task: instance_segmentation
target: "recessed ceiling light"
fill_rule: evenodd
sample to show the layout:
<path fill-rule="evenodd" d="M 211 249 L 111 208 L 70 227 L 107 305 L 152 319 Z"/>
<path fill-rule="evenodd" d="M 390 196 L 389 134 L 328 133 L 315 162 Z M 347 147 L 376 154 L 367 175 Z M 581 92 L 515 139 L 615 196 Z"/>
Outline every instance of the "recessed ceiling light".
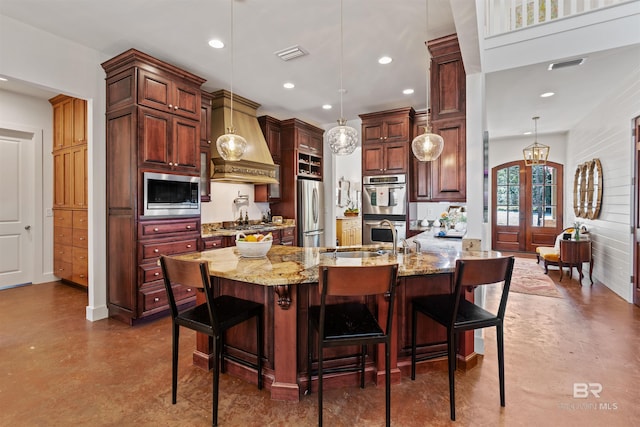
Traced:
<path fill-rule="evenodd" d="M 329 110 L 332 109 L 332 105 L 329 104 L 325 104 L 321 107 L 325 110 Z"/>
<path fill-rule="evenodd" d="M 212 47 L 218 49 L 222 48 L 224 47 L 224 43 L 220 40 L 216 39 L 213 39 L 208 42 L 208 44 Z"/>
<path fill-rule="evenodd" d="M 0 76 L 0 81 L 7 81 L 9 80 L 5 78 Z"/>
<path fill-rule="evenodd" d="M 414 89 L 412 89 L 408 88 L 410 89 L 405 89 L 403 90 L 403 94 L 408 95 L 412 94 L 414 93 Z"/>
<path fill-rule="evenodd" d="M 283 84 L 283 87 L 287 89 L 293 89 L 295 86 L 296 85 L 290 82 L 287 82 Z"/>
<path fill-rule="evenodd" d="M 540 95 L 540 97 L 544 98 L 553 96 L 554 95 L 556 94 L 553 92 L 545 92 Z"/>
<path fill-rule="evenodd" d="M 392 58 L 388 56 L 383 56 L 378 59 L 379 64 L 385 65 L 390 63 L 392 62 Z"/>
<path fill-rule="evenodd" d="M 533 133 L 531 131 L 527 131 L 522 134 L 524 135 L 530 135 Z"/>

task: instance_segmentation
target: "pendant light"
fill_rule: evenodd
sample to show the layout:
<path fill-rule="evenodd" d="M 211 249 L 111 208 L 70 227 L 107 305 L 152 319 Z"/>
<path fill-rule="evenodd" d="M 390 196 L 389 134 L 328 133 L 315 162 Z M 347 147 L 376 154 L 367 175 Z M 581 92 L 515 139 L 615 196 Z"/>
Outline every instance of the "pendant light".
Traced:
<path fill-rule="evenodd" d="M 343 116 L 343 94 L 345 91 L 343 88 L 343 4 L 342 0 L 340 2 L 340 92 L 340 118 L 338 121 L 338 126 L 334 127 L 328 131 L 327 136 L 329 146 L 332 152 L 337 155 L 348 155 L 353 153 L 357 145 L 357 131 L 352 127 L 346 125 L 346 121 Z"/>
<path fill-rule="evenodd" d="M 525 164 L 525 166 L 546 165 L 549 153 L 550 147 L 546 145 L 537 142 L 537 121 L 540 117 L 536 116 L 532 118 L 534 121 L 534 143 L 530 145 L 523 149 L 523 153 Z"/>
<path fill-rule="evenodd" d="M 239 161 L 242 157 L 245 151 L 247 144 L 246 140 L 242 136 L 235 134 L 235 129 L 233 125 L 233 82 L 234 60 L 234 9 L 233 5 L 235 0 L 231 0 L 231 57 L 231 70 L 230 93 L 230 117 L 229 126 L 226 130 L 226 134 L 222 135 L 217 139 L 216 144 L 217 149 L 221 157 L 227 161 Z"/>
<path fill-rule="evenodd" d="M 412 151 L 415 157 L 420 161 L 432 161 L 437 159 L 442 153 L 444 146 L 444 140 L 440 135 L 432 133 L 430 114 L 430 93 L 430 59 L 428 54 L 427 56 L 427 71 L 426 94 L 427 119 L 424 133 L 414 138 L 411 145 Z M 428 37 L 428 19 L 429 15 L 428 10 L 428 0 L 426 0 L 426 19 L 427 39 Z"/>

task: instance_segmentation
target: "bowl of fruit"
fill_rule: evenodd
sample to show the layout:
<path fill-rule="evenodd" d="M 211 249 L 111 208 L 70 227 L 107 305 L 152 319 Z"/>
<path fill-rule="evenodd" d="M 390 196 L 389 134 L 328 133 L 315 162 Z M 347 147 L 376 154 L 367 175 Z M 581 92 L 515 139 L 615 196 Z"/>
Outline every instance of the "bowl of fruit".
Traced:
<path fill-rule="evenodd" d="M 249 258 L 258 258 L 266 256 L 272 245 L 273 239 L 271 232 L 265 235 L 259 233 L 246 235 L 240 231 L 236 236 L 236 246 L 242 257 Z"/>

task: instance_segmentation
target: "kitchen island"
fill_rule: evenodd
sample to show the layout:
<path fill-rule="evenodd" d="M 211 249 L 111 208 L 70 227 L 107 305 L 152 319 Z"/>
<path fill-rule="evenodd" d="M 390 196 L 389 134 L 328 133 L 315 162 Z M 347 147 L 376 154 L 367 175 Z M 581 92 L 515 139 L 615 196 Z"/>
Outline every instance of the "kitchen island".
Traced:
<path fill-rule="evenodd" d="M 337 256 L 332 249 L 273 246 L 265 258 L 250 259 L 241 257 L 235 247 L 207 251 L 176 256 L 181 259 L 200 260 L 208 263 L 215 294 L 228 294 L 262 303 L 265 307 L 263 365 L 266 387 L 270 388 L 272 399 L 298 401 L 302 392 L 307 388 L 306 362 L 307 354 L 307 315 L 309 306 L 319 304 L 320 300 L 317 287 L 320 265 L 374 265 L 399 263 L 399 276 L 393 326 L 392 361 L 392 382 L 399 382 L 402 375 L 408 375 L 410 364 L 411 332 L 410 311 L 411 298 L 422 295 L 448 293 L 452 292 L 452 279 L 456 260 L 460 258 L 496 257 L 500 254 L 493 252 L 461 252 L 458 244 L 445 247 L 423 248 L 424 252 L 393 255 L 387 246 L 370 245 L 359 247 L 340 247 Z M 229 331 L 225 339 L 226 351 L 233 355 L 255 361 L 255 326 L 246 322 Z M 366 382 L 382 383 L 385 379 L 383 347 L 370 349 L 366 366 Z M 418 343 L 446 341 L 445 330 L 424 316 L 420 316 Z M 355 348 L 329 349 L 325 354 L 328 366 L 350 366 L 357 363 Z M 199 335 L 193 363 L 208 370 L 212 365 L 211 344 L 208 336 Z M 476 364 L 476 355 L 473 351 L 473 334 L 469 333 L 460 341 L 459 366 L 466 369 Z M 351 372 L 334 374 L 325 378 L 325 388 L 359 384 L 358 374 Z M 225 363 L 227 372 L 255 383 L 255 373 L 242 366 L 229 361 Z M 446 349 L 445 345 L 420 348 L 420 352 L 438 354 Z M 358 251 L 379 252 L 376 256 L 358 257 Z M 366 298 L 366 302 L 374 311 L 377 306 L 375 298 Z M 343 251 L 356 252 L 354 257 L 341 257 Z M 424 361 L 417 369 L 425 369 L 429 361 Z M 473 299 L 473 292 L 466 292 L 466 298 Z M 380 312 L 381 319 L 386 319 L 386 312 Z M 204 296 L 198 295 L 199 302 L 204 302 Z"/>

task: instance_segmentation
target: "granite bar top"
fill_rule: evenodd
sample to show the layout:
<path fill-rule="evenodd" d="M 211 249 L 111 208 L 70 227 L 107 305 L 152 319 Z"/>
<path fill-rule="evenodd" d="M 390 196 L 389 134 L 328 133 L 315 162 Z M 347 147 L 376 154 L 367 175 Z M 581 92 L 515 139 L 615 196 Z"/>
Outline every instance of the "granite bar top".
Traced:
<path fill-rule="evenodd" d="M 370 245 L 354 247 L 340 247 L 337 251 L 381 251 L 383 255 L 361 258 L 350 258 L 334 257 L 335 248 L 305 248 L 274 245 L 264 258 L 244 258 L 239 253 L 237 247 L 230 247 L 174 256 L 181 259 L 204 261 L 208 263 L 210 274 L 217 277 L 268 286 L 303 284 L 318 282 L 320 265 L 366 266 L 399 263 L 399 276 L 412 276 L 450 273 L 454 272 L 456 260 L 462 258 L 489 258 L 501 256 L 499 252 L 463 252 L 452 245 L 444 247 L 429 247 L 418 253 L 392 255 L 390 245 Z"/>

